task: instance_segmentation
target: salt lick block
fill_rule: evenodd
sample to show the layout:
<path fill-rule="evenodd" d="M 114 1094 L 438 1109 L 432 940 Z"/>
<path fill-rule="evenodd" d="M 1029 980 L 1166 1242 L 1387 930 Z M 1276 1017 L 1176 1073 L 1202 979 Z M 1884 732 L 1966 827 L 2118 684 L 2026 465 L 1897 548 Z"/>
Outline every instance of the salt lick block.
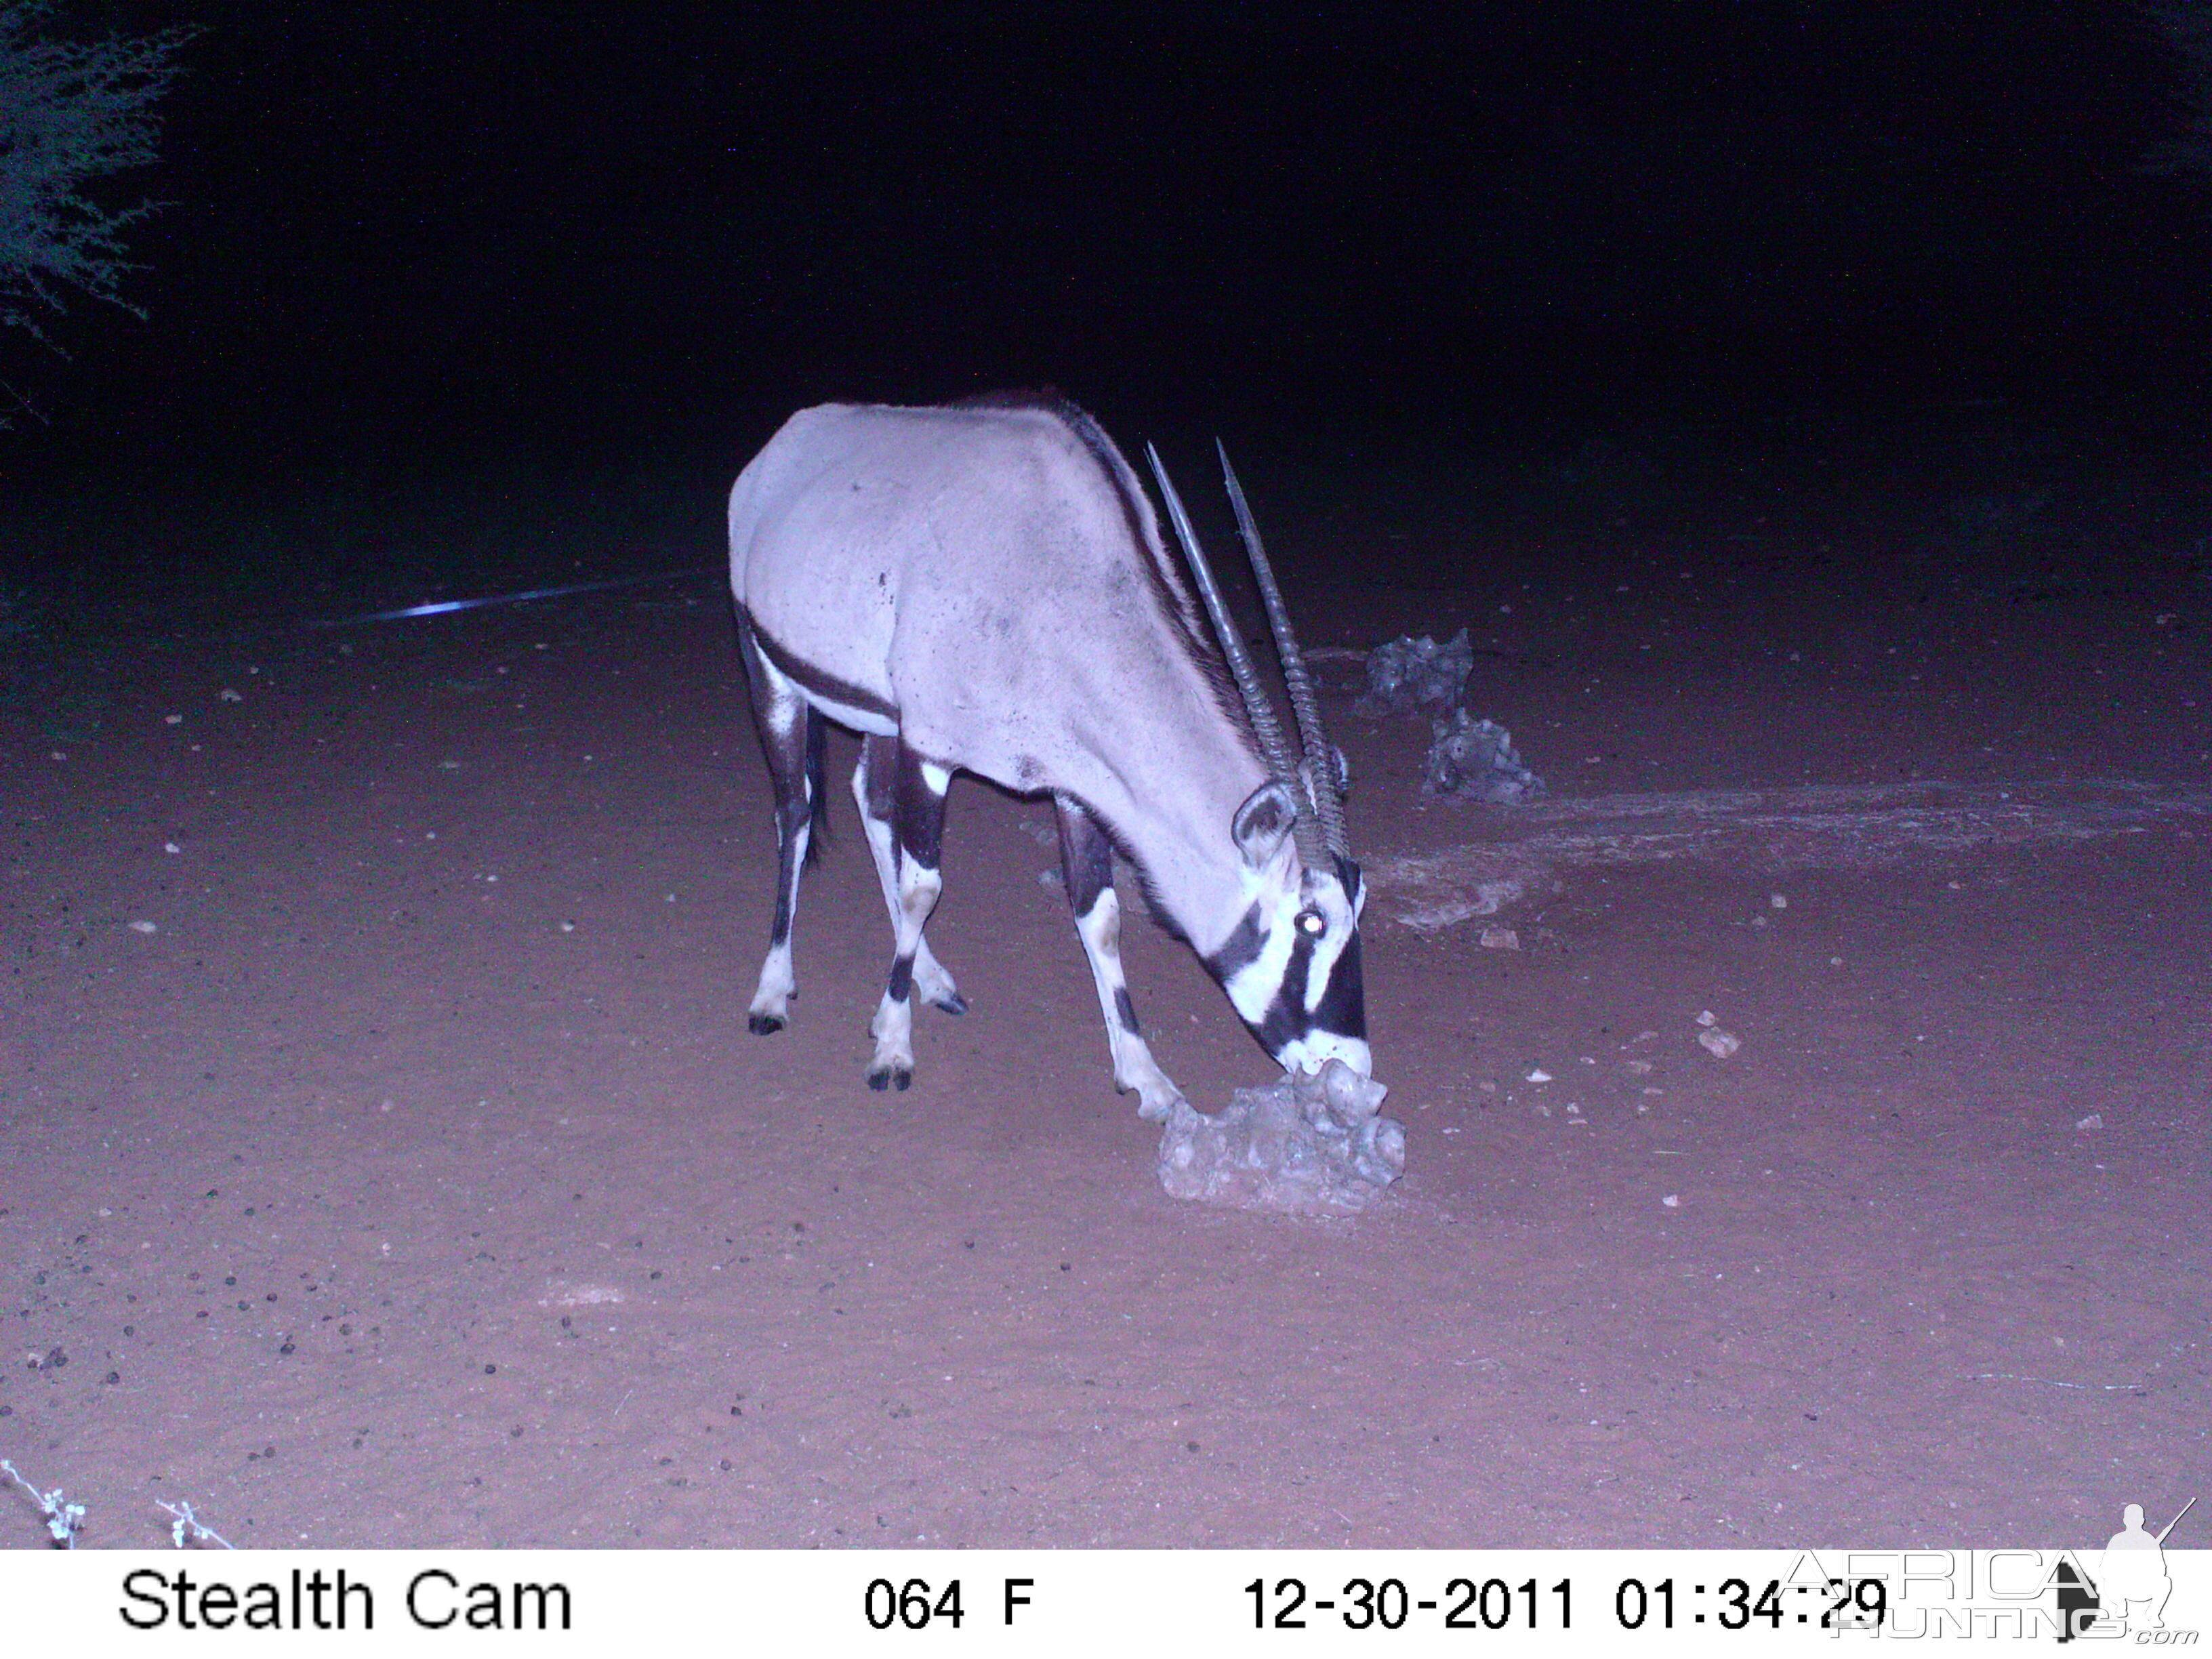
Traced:
<path fill-rule="evenodd" d="M 1388 1089 L 1331 1059 L 1318 1073 L 1299 1073 L 1264 1087 L 1238 1089 L 1224 1112 L 1207 1116 L 1180 1101 L 1170 1111 L 1159 1146 L 1158 1168 L 1163 1187 L 1173 1196 L 1238 1208 L 1301 1215 L 1341 1216 L 1358 1213 L 1376 1203 L 1404 1170 L 1406 1135 L 1401 1123 L 1376 1115 Z"/>

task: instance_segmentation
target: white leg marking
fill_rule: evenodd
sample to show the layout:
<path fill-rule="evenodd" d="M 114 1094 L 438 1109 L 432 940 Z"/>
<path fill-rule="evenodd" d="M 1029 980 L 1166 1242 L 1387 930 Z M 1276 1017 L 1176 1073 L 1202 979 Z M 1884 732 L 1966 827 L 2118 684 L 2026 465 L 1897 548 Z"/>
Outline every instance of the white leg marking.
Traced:
<path fill-rule="evenodd" d="M 1091 911 L 1076 920 L 1091 971 L 1108 1033 L 1115 1084 L 1122 1091 L 1135 1090 L 1139 1095 L 1139 1115 L 1146 1121 L 1164 1120 L 1174 1105 L 1183 1103 L 1184 1097 L 1158 1066 L 1142 1036 L 1126 1026 L 1121 1011 L 1129 1006 L 1119 952 L 1120 916 L 1117 894 L 1110 886 L 1101 890 Z"/>
<path fill-rule="evenodd" d="M 914 1065 L 911 1044 L 912 992 L 894 1000 L 888 988 L 870 1028 L 877 1047 L 867 1073 L 871 1086 L 880 1090 L 888 1085 L 904 1090 L 910 1080 Z M 902 856 L 899 860 L 896 952 L 900 957 L 917 960 L 922 930 L 941 890 L 940 873 Z"/>
<path fill-rule="evenodd" d="M 867 796 L 866 762 L 855 769 L 852 785 L 890 918 L 895 931 L 901 926 L 902 909 L 896 870 L 893 830 L 890 821 L 871 816 Z M 953 1013 L 965 1012 L 967 1006 L 951 974 L 937 962 L 925 937 L 917 945 L 913 968 L 914 982 L 924 1000 Z M 941 769 L 924 765 L 925 778 L 950 779 Z"/>
<path fill-rule="evenodd" d="M 793 926 L 767 952 L 749 1012 L 755 1030 L 773 1030 L 787 1022 L 788 1000 L 796 993 L 791 938 L 795 928 L 795 908 L 798 877 L 811 837 L 811 820 L 802 823 L 798 831 L 793 866 L 791 893 L 787 896 Z"/>

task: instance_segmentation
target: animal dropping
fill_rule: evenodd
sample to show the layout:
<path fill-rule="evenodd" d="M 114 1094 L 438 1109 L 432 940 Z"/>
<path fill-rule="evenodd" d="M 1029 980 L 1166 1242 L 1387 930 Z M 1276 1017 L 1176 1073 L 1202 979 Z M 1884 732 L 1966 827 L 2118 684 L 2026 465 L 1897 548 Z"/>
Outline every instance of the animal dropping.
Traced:
<path fill-rule="evenodd" d="M 1316 1073 L 1297 1072 L 1264 1087 L 1238 1089 L 1226 1110 L 1210 1117 L 1180 1102 L 1170 1113 L 1160 1142 L 1157 1165 L 1162 1186 L 1174 1197 L 1237 1208 L 1313 1216 L 1355 1215 L 1376 1203 L 1404 1172 L 1405 1133 L 1402 1123 L 1377 1115 L 1388 1089 L 1333 1059 Z"/>

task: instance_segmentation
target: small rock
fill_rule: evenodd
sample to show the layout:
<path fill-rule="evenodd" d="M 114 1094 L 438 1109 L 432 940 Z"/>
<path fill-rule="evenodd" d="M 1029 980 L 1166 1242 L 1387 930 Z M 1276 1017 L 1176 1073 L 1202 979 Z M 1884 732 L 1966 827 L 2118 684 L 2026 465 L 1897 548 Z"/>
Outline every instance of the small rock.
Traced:
<path fill-rule="evenodd" d="M 129 925 L 132 930 L 143 934 L 151 935 L 158 931 L 158 925 L 152 921 L 139 920 L 131 921 Z"/>
<path fill-rule="evenodd" d="M 1669 1194 L 1662 1197 L 1662 1202 L 1664 1206 L 1671 1208 L 1676 1208 L 1680 1206 L 1680 1195 Z"/>
<path fill-rule="evenodd" d="M 1538 1067 L 1531 1070 L 1527 1075 L 1527 1081 L 1538 1084 L 1547 1083 L 1553 1080 L 1552 1075 Z"/>
<path fill-rule="evenodd" d="M 1786 895 L 1778 892 L 1771 894 L 1769 902 L 1771 908 L 1778 909 L 1786 909 L 1790 904 Z"/>
<path fill-rule="evenodd" d="M 1648 1075 L 1653 1071 L 1653 1063 L 1648 1060 L 1632 1059 L 1624 1062 L 1626 1069 L 1633 1075 Z"/>
<path fill-rule="evenodd" d="M 1516 931 L 1509 927 L 1493 924 L 1486 926 L 1481 932 L 1480 941 L 1482 948 L 1516 951 L 1521 949 Z"/>
<path fill-rule="evenodd" d="M 1711 1027 L 1717 1024 L 1717 1016 L 1710 1010 L 1701 1012 L 1696 1016 L 1695 1023 L 1701 1026 Z"/>
<path fill-rule="evenodd" d="M 1697 1041 L 1717 1058 L 1725 1060 L 1737 1052 L 1741 1045 L 1740 1039 L 1733 1034 L 1717 1026 L 1699 1031 Z"/>
<path fill-rule="evenodd" d="M 242 695 L 234 690 L 226 688 L 217 692 L 219 701 L 234 703 L 243 702 Z"/>
<path fill-rule="evenodd" d="M 2105 1126 L 2100 1114 L 2092 1114 L 2075 1122 L 2075 1126 L 2077 1131 L 2094 1131 L 2102 1129 Z"/>
<path fill-rule="evenodd" d="M 168 714 L 164 718 L 164 723 L 172 726 L 180 725 L 184 718 L 182 714 Z"/>

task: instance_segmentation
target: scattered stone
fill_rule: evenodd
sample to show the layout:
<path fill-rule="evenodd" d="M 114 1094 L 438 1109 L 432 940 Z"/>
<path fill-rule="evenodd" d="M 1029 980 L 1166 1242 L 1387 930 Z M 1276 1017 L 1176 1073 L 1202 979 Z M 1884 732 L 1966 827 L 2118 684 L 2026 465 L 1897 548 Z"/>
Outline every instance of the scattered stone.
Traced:
<path fill-rule="evenodd" d="M 143 934 L 151 935 L 158 931 L 158 924 L 150 921 L 141 920 L 131 921 L 129 925 L 132 930 Z"/>
<path fill-rule="evenodd" d="M 164 716 L 164 723 L 172 726 L 180 725 L 184 718 L 181 714 L 170 714 Z"/>
<path fill-rule="evenodd" d="M 1669 1194 L 1662 1197 L 1662 1202 L 1664 1206 L 1671 1208 L 1680 1207 L 1680 1195 Z"/>
<path fill-rule="evenodd" d="M 1737 1052 L 1741 1046 L 1741 1040 L 1735 1036 L 1717 1026 L 1699 1031 L 1697 1041 L 1717 1059 L 1726 1060 Z"/>
<path fill-rule="evenodd" d="M 1643 1059 L 1632 1059 L 1625 1062 L 1626 1069 L 1633 1075 L 1648 1075 L 1653 1071 L 1653 1064 L 1650 1060 Z"/>
<path fill-rule="evenodd" d="M 1160 1143 L 1157 1166 L 1163 1188 L 1176 1197 L 1241 1208 L 1303 1215 L 1355 1215 L 1376 1203 L 1404 1170 L 1405 1138 L 1403 1125 L 1377 1114 L 1388 1090 L 1333 1059 L 1317 1073 L 1288 1076 L 1266 1087 L 1237 1089 L 1225 1111 L 1209 1116 L 1181 1102 L 1171 1109 Z"/>
<path fill-rule="evenodd" d="M 235 690 L 226 688 L 217 693 L 219 701 L 234 703 L 243 702 L 242 695 Z"/>
<path fill-rule="evenodd" d="M 1553 1076 L 1540 1067 L 1531 1069 L 1527 1075 L 1526 1080 L 1532 1083 L 1541 1084 L 1547 1083 L 1553 1080 Z"/>
<path fill-rule="evenodd" d="M 1786 909 L 1789 906 L 1789 901 L 1786 896 L 1778 892 L 1770 894 L 1769 905 L 1775 909 Z"/>
<path fill-rule="evenodd" d="M 1481 932 L 1480 942 L 1483 948 L 1513 951 L 1517 951 L 1521 948 L 1516 932 L 1510 927 L 1495 924 L 1485 926 Z"/>
<path fill-rule="evenodd" d="M 2077 1130 L 2086 1132 L 2101 1130 L 2104 1127 L 2103 1121 L 2100 1114 L 2092 1114 L 2076 1121 L 2075 1126 Z"/>
<path fill-rule="evenodd" d="M 1710 1009 L 1699 1012 L 1695 1018 L 1695 1023 L 1701 1026 L 1711 1027 L 1717 1024 L 1717 1017 Z"/>

